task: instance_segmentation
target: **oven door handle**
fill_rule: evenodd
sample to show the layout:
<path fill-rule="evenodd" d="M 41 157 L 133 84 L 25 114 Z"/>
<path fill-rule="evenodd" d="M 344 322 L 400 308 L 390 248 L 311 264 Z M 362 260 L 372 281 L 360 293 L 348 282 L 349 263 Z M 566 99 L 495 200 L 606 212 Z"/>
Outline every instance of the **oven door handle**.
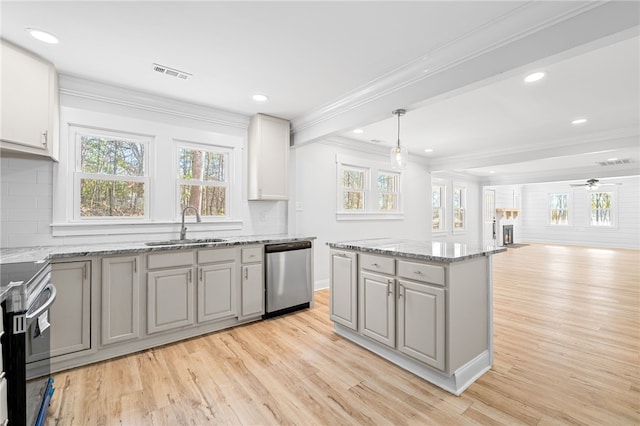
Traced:
<path fill-rule="evenodd" d="M 35 311 L 33 312 L 27 312 L 26 317 L 28 323 L 33 319 L 38 317 L 47 310 L 48 310 L 55 300 L 57 292 L 56 287 L 52 283 L 48 283 L 43 290 L 43 292 L 49 289 L 51 293 L 49 297 L 46 302 Z"/>

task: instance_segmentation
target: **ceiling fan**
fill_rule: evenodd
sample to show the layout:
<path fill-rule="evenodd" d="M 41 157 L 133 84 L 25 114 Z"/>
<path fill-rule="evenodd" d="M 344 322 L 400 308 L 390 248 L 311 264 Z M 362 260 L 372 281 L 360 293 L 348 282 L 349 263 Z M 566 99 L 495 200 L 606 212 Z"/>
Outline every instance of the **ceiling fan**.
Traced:
<path fill-rule="evenodd" d="M 586 180 L 586 183 L 582 184 L 570 184 L 570 186 L 577 187 L 585 186 L 590 190 L 594 190 L 600 187 L 601 186 L 609 186 L 622 185 L 622 183 L 606 183 L 600 184 L 598 179 L 593 178 Z"/>

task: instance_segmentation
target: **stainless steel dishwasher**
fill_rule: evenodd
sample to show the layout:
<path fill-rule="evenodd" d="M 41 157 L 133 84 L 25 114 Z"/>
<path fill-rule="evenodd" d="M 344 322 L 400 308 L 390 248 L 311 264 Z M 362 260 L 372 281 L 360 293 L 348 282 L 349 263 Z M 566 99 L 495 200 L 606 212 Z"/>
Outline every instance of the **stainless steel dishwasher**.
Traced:
<path fill-rule="evenodd" d="M 266 296 L 265 313 L 262 318 L 267 318 L 280 315 L 300 309 L 308 308 L 312 299 L 313 284 L 312 279 L 312 241 L 299 241 L 295 242 L 265 245 L 266 266 L 265 287 Z"/>

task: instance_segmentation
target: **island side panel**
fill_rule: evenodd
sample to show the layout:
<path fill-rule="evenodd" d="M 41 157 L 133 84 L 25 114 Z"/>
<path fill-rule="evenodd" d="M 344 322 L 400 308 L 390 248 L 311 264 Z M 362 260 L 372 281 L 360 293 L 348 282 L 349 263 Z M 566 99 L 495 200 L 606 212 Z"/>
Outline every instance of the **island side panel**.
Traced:
<path fill-rule="evenodd" d="M 489 323 L 488 319 L 490 298 L 489 291 L 490 287 L 488 275 L 489 261 L 489 256 L 482 256 L 465 261 L 450 263 L 448 269 L 448 295 L 449 299 L 447 315 L 447 336 L 449 343 L 447 369 L 452 374 L 461 367 L 482 353 L 489 350 Z"/>

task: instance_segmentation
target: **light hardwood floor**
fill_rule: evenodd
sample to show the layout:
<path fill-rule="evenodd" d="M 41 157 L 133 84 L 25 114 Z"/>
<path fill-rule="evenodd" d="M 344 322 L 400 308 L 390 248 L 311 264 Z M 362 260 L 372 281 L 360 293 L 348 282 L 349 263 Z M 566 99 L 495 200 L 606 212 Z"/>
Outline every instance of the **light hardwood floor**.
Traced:
<path fill-rule="evenodd" d="M 335 335 L 328 317 L 328 290 L 317 292 L 315 309 L 227 330 L 113 360 L 55 374 L 56 389 L 47 425 L 273 425 L 277 424 L 316 425 L 358 424 L 379 425 L 427 424 L 640 425 L 640 255 L 638 251 L 538 245 L 531 245 L 494 256 L 494 312 L 495 360 L 493 368 L 459 397 L 453 396 L 345 340 Z"/>

